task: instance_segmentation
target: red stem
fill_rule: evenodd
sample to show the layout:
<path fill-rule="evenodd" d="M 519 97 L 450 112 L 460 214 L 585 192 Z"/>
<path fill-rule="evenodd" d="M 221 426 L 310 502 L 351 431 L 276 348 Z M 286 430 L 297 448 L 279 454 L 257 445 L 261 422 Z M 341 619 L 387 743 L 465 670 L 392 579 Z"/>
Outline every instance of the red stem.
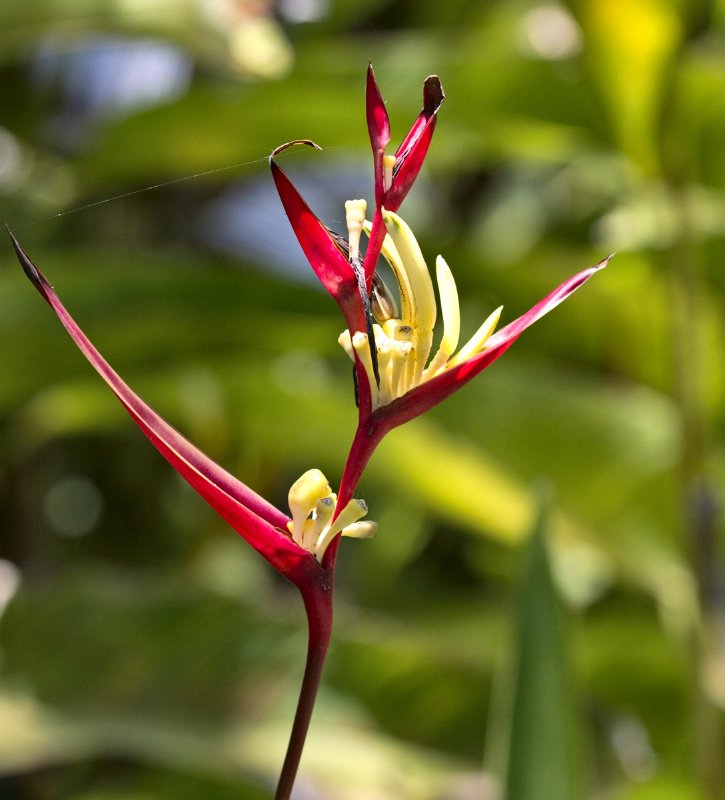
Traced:
<path fill-rule="evenodd" d="M 274 798 L 278 800 L 289 800 L 297 774 L 319 687 L 323 668 L 331 637 L 333 616 L 332 611 L 332 570 L 328 570 L 326 574 L 327 580 L 302 589 L 302 593 L 309 626 L 307 658 L 295 716 L 287 750 Z"/>
<path fill-rule="evenodd" d="M 338 535 L 326 551 L 320 579 L 299 583 L 305 606 L 309 627 L 307 658 L 296 712 L 287 751 L 275 795 L 275 800 L 289 800 L 293 788 L 319 687 L 323 668 L 331 637 L 333 616 L 332 605 L 334 571 L 340 539 Z M 362 414 L 341 481 L 337 509 L 342 509 L 353 496 L 360 478 L 377 445 L 388 430 L 368 414 Z"/>
<path fill-rule="evenodd" d="M 373 416 L 364 417 L 361 413 L 357 430 L 350 451 L 341 480 L 337 502 L 337 509 L 343 509 L 349 501 L 353 497 L 360 479 L 374 451 L 388 429 L 381 428 Z"/>

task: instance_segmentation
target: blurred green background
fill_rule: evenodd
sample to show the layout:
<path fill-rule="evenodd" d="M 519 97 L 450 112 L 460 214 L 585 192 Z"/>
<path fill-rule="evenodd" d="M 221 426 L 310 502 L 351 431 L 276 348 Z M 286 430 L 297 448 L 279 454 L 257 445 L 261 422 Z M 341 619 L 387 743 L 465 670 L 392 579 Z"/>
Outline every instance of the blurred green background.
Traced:
<path fill-rule="evenodd" d="M 291 482 L 315 465 L 337 485 L 356 421 L 349 362 L 336 343 L 342 319 L 305 264 L 277 201 L 264 157 L 284 140 L 309 136 L 325 149 L 284 155 L 284 167 L 332 228 L 344 229 L 343 200 L 371 194 L 371 162 L 364 115 L 364 70 L 372 59 L 391 117 L 395 144 L 418 112 L 423 77 L 439 73 L 447 94 L 425 170 L 402 210 L 430 261 L 443 252 L 459 283 L 464 336 L 500 303 L 509 321 L 570 274 L 617 250 L 608 269 L 524 336 L 500 362 L 433 412 L 388 437 L 359 487 L 381 529 L 373 542 L 344 542 L 339 565 L 335 638 L 303 762 L 298 797 L 338 800 L 488 800 L 505 795 L 510 800 L 683 800 L 724 798 L 722 711 L 725 701 L 725 575 L 723 568 L 725 201 L 725 3 L 705 0 L 451 1 L 341 0 L 4 0 L 0 6 L 0 212 L 101 351 L 137 391 L 206 452 L 282 508 Z M 268 797 L 284 752 L 304 657 L 305 631 L 300 599 L 205 506 L 146 442 L 28 284 L 7 246 L 0 250 L 0 794 L 1 800 L 188 800 Z M 543 496 L 550 508 L 529 556 L 526 547 Z"/>

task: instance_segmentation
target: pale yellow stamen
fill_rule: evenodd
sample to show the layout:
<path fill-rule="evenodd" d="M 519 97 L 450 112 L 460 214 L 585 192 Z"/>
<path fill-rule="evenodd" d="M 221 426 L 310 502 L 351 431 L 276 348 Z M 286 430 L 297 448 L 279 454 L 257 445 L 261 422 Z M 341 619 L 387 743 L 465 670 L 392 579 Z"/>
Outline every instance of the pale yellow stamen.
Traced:
<path fill-rule="evenodd" d="M 453 367 L 478 354 L 484 349 L 486 341 L 490 338 L 498 323 L 503 307 L 501 306 L 492 312 L 474 335 L 448 363 L 447 368 Z"/>
<path fill-rule="evenodd" d="M 317 501 L 315 508 L 315 516 L 312 534 L 313 544 L 317 542 L 319 538 L 330 523 L 335 510 L 337 497 L 335 493 L 332 493 L 327 496 Z"/>
<path fill-rule="evenodd" d="M 385 405 L 395 398 L 390 396 L 389 389 L 389 372 L 392 355 L 391 345 L 393 344 L 380 325 L 374 324 L 373 328 L 375 336 L 375 340 L 378 358 L 378 370 L 381 377 L 379 391 L 379 397 L 378 401 L 380 405 Z"/>
<path fill-rule="evenodd" d="M 379 525 L 373 521 L 362 521 L 353 523 L 345 528 L 341 533 L 342 536 L 353 538 L 365 539 L 372 538 L 376 532 Z"/>
<path fill-rule="evenodd" d="M 393 174 L 394 166 L 395 168 L 396 159 L 394 155 L 383 155 L 383 186 L 385 191 L 391 188 L 392 184 Z"/>
<path fill-rule="evenodd" d="M 393 330 L 393 356 L 390 374 L 390 392 L 393 398 L 399 397 L 407 391 L 409 377 L 412 373 L 411 363 L 413 362 L 413 329 L 409 326 L 398 323 Z"/>
<path fill-rule="evenodd" d="M 366 503 L 361 499 L 352 499 L 345 507 L 331 526 L 322 533 L 316 544 L 316 549 L 324 551 L 335 536 L 345 528 L 361 519 L 368 511 Z"/>
<path fill-rule="evenodd" d="M 350 359 L 354 362 L 354 351 L 351 338 L 350 333 L 348 329 L 344 330 L 338 338 L 338 342 L 343 348 Z"/>
<path fill-rule="evenodd" d="M 348 232 L 350 260 L 357 259 L 360 257 L 360 242 L 367 205 L 364 199 L 350 200 L 345 202 L 346 222 Z"/>

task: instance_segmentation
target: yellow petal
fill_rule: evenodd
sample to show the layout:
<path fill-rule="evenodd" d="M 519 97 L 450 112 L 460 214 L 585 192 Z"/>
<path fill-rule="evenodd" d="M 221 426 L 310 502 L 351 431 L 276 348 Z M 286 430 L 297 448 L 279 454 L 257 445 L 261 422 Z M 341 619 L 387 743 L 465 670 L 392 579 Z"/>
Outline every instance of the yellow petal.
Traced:
<path fill-rule="evenodd" d="M 423 381 L 433 377 L 446 363 L 458 345 L 460 333 L 460 310 L 457 290 L 452 273 L 443 257 L 439 255 L 436 261 L 436 273 L 443 320 L 443 334 L 438 350 L 423 375 Z"/>
<path fill-rule="evenodd" d="M 305 522 L 315 507 L 318 500 L 330 494 L 331 488 L 325 475 L 318 469 L 312 469 L 305 472 L 292 486 L 289 491 L 288 500 L 292 518 L 291 532 L 294 540 L 301 544 L 303 536 Z"/>
<path fill-rule="evenodd" d="M 381 254 L 391 268 L 395 276 L 399 289 L 401 308 L 401 321 L 406 325 L 412 325 L 416 315 L 416 308 L 412 290 L 403 263 L 390 235 L 386 233 L 381 250 Z M 364 231 L 369 236 L 371 229 L 371 224 L 366 220 L 363 226 Z"/>
<path fill-rule="evenodd" d="M 432 341 L 432 332 L 435 324 L 437 312 L 435 296 L 429 272 L 417 241 L 409 227 L 399 216 L 383 209 L 383 219 L 402 262 L 404 272 L 408 279 L 416 313 L 411 326 L 415 334 L 415 348 L 416 356 L 413 383 L 418 384 L 428 358 Z"/>
<path fill-rule="evenodd" d="M 315 550 L 318 560 L 321 560 L 323 555 L 329 544 L 337 534 L 344 528 L 356 522 L 364 516 L 368 511 L 366 503 L 361 499 L 351 499 L 331 526 L 324 531 L 318 540 Z"/>
<path fill-rule="evenodd" d="M 474 335 L 448 363 L 447 368 L 455 366 L 480 353 L 484 348 L 485 344 L 497 326 L 503 307 L 501 306 L 492 312 Z"/>
<path fill-rule="evenodd" d="M 460 311 L 458 294 L 454 278 L 446 261 L 439 255 L 436 261 L 436 273 L 442 312 L 444 329 L 440 347 L 450 355 L 456 351 L 460 334 Z"/>
<path fill-rule="evenodd" d="M 365 539 L 372 538 L 375 534 L 378 527 L 378 523 L 371 521 L 359 521 L 348 526 L 341 531 L 341 535 L 344 536 L 354 538 Z"/>

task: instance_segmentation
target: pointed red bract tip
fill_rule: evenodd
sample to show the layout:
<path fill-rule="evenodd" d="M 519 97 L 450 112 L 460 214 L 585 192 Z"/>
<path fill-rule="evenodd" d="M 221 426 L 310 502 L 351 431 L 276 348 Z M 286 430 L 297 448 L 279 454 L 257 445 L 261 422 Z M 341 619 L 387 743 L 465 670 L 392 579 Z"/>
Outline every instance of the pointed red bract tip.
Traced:
<path fill-rule="evenodd" d="M 392 184 L 385 193 L 381 201 L 387 210 L 395 211 L 399 208 L 419 173 L 428 151 L 436 125 L 437 113 L 446 97 L 438 76 L 432 75 L 426 78 L 423 88 L 423 107 L 395 154 L 396 160 L 392 178 Z"/>
<path fill-rule="evenodd" d="M 16 238 L 6 222 L 6 229 L 19 262 L 22 267 L 25 274 L 38 289 L 42 292 L 43 282 L 44 278 L 19 244 Z"/>
<path fill-rule="evenodd" d="M 303 251 L 308 261 L 321 282 L 339 306 L 351 331 L 366 330 L 365 315 L 358 288 L 358 282 L 350 262 L 336 242 L 335 236 L 313 212 L 281 168 L 272 159 L 270 163 L 275 183 L 286 214 Z"/>
<path fill-rule="evenodd" d="M 424 82 L 423 91 L 423 113 L 429 116 L 436 113 L 445 99 L 445 94 L 438 75 L 429 75 Z"/>
<path fill-rule="evenodd" d="M 383 151 L 387 146 L 390 140 L 390 126 L 388 114 L 374 74 L 373 65 L 369 64 L 367 75 L 366 90 L 366 111 L 368 128 L 373 151 Z"/>

